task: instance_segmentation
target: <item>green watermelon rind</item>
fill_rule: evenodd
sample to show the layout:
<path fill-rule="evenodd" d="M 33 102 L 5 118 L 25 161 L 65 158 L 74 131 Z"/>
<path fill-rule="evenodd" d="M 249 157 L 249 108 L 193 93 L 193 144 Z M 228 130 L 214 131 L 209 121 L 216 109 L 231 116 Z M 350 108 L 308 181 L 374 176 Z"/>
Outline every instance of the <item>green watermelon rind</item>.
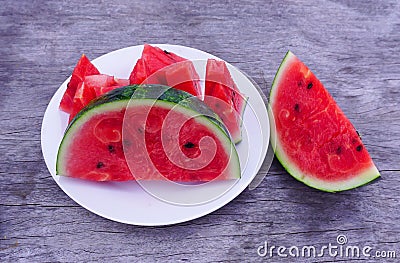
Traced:
<path fill-rule="evenodd" d="M 127 107 L 131 102 L 131 97 L 134 91 L 139 91 L 139 94 L 135 93 L 134 105 L 154 105 L 164 107 L 171 109 L 178 110 L 183 114 L 191 116 L 196 116 L 197 122 L 210 128 L 225 147 L 223 148 L 231 150 L 226 152 L 230 157 L 228 166 L 230 170 L 227 174 L 231 176 L 226 179 L 237 179 L 241 177 L 241 171 L 238 153 L 225 127 L 215 114 L 203 103 L 195 97 L 188 93 L 168 87 L 159 85 L 134 85 L 116 89 L 100 97 L 91 103 L 76 115 L 67 128 L 58 150 L 56 166 L 56 175 L 65 175 L 65 166 L 63 161 L 68 148 L 68 141 L 72 141 L 70 137 L 74 135 L 86 121 L 97 114 L 103 113 L 109 111 L 117 111 Z M 148 92 L 153 88 L 157 89 L 157 86 L 166 90 L 160 98 L 155 101 Z M 142 98 L 136 98 L 136 96 L 142 96 Z M 145 97 L 149 95 L 150 99 Z"/>
<path fill-rule="evenodd" d="M 276 134 L 271 134 L 271 141 L 276 157 L 289 174 L 297 180 L 313 188 L 328 192 L 336 192 L 353 189 L 367 184 L 380 177 L 380 173 L 374 164 L 357 175 L 355 175 L 350 179 L 339 181 L 325 181 L 306 174 L 290 161 L 288 156 L 286 155 L 280 142 Z M 275 102 L 276 90 L 278 89 L 279 83 L 287 65 L 290 65 L 291 60 L 296 58 L 294 54 L 290 51 L 288 51 L 281 63 L 273 81 L 270 93 L 270 107 L 268 107 L 268 112 L 270 119 L 274 121 L 274 116 L 272 111 L 274 102 Z M 274 133 L 278 131 L 271 131 Z"/>

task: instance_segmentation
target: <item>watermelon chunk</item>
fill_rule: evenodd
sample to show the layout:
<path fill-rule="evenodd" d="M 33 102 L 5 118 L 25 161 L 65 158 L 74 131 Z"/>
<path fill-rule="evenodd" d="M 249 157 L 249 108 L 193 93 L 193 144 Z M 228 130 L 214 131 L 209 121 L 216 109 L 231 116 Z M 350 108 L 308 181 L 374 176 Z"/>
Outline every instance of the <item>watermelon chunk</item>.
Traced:
<path fill-rule="evenodd" d="M 105 93 L 117 88 L 120 87 L 129 85 L 129 80 L 127 79 L 120 79 L 113 76 L 110 76 L 105 74 L 102 74 L 98 75 L 86 76 L 84 79 L 85 84 L 93 90 L 96 98 L 104 94 Z"/>
<path fill-rule="evenodd" d="M 242 116 L 246 105 L 246 99 L 243 94 L 241 94 L 232 78 L 228 69 L 224 61 L 220 61 L 213 59 L 208 59 L 206 69 L 205 94 L 204 102 L 219 115 L 226 126 L 234 142 L 237 143 L 242 140 L 241 133 Z"/>
<path fill-rule="evenodd" d="M 159 70 L 160 69 L 159 67 L 163 65 L 164 67 L 167 66 L 171 65 L 173 63 L 180 62 L 188 60 L 175 54 L 174 53 L 163 50 L 158 47 L 149 45 L 150 44 L 145 44 L 142 56 L 144 60 L 150 62 L 154 62 L 154 64 L 150 63 L 148 64 L 149 66 L 149 70 L 153 73 Z"/>
<path fill-rule="evenodd" d="M 289 173 L 298 180 L 312 187 L 326 191 L 333 192 L 351 189 L 365 184 L 379 177 L 380 175 L 359 135 L 354 127 L 316 76 L 294 54 L 289 51 L 286 55 L 276 75 L 271 89 L 270 100 L 271 107 L 270 114 L 274 117 L 276 126 L 276 136 L 271 137 L 276 145 L 275 150 L 276 156 Z"/>
<path fill-rule="evenodd" d="M 122 87 L 119 85 L 115 85 L 111 86 L 98 86 L 93 88 L 95 92 L 96 98 L 101 96 L 106 93 L 117 88 Z M 123 86 L 125 86 L 124 84 Z"/>
<path fill-rule="evenodd" d="M 104 74 L 101 74 L 97 75 L 85 76 L 83 80 L 81 81 L 85 82 L 86 85 L 92 88 L 95 87 L 106 87 L 116 85 L 115 77 Z"/>
<path fill-rule="evenodd" d="M 101 74 L 97 69 L 84 54 L 83 54 L 74 69 L 69 84 L 68 82 L 67 88 L 61 100 L 60 105 L 60 109 L 67 113 L 71 113 L 73 110 L 73 100 L 77 89 L 80 82 L 82 82 L 85 76 L 92 75 Z"/>
<path fill-rule="evenodd" d="M 69 117 L 69 123 L 75 117 L 77 113 L 90 103 L 91 101 L 107 92 L 108 92 L 119 87 L 129 85 L 129 80 L 125 79 L 120 79 L 104 74 L 100 74 L 94 75 L 85 76 L 82 82 L 79 83 L 73 99 L 73 103 L 72 110 Z"/>
<path fill-rule="evenodd" d="M 157 84 L 168 85 L 168 83 L 177 83 L 173 87 L 190 93 L 195 96 L 201 95 L 199 77 L 192 62 L 173 53 L 145 43 L 142 56 L 135 65 L 130 75 L 130 84 Z M 174 66 L 176 62 L 178 65 Z"/>
<path fill-rule="evenodd" d="M 131 83 L 129 83 L 129 79 L 123 79 L 114 77 L 115 86 L 120 86 L 118 87 L 127 86 Z"/>
<path fill-rule="evenodd" d="M 173 64 L 170 66 L 165 68 L 165 73 L 166 85 L 170 86 L 175 88 L 189 93 L 193 95 L 197 96 L 201 94 L 200 79 L 196 71 L 192 62 L 187 60 L 185 61 Z"/>
<path fill-rule="evenodd" d="M 187 93 L 174 89 L 165 90 L 165 86 L 153 85 L 136 85 L 125 87 L 111 91 L 91 103 L 78 114 L 68 126 L 58 151 L 56 168 L 57 174 L 78 178 L 97 181 L 156 180 L 167 179 L 172 181 L 187 182 L 193 182 L 240 178 L 240 164 L 236 150 L 218 117 L 200 100 Z M 134 104 L 129 103 L 133 94 L 135 94 Z M 153 98 L 154 94 L 164 94 L 160 97 Z M 207 163 L 201 162 L 212 156 Z M 203 165 L 194 169 L 196 163 Z M 179 165 L 182 161 L 189 166 Z M 127 123 L 123 127 L 123 120 Z M 180 129 L 175 128 L 181 124 Z"/>
<path fill-rule="evenodd" d="M 129 78 L 130 82 L 130 84 L 145 84 L 145 80 L 149 77 L 150 73 L 149 75 L 145 62 L 143 58 L 140 58 L 136 63 L 131 73 Z"/>
<path fill-rule="evenodd" d="M 73 99 L 73 108 L 71 114 L 70 112 L 69 121 L 70 121 L 74 118 L 77 113 L 81 110 L 88 104 L 96 97 L 94 90 L 88 85 L 87 85 L 84 81 L 79 83 Z"/>

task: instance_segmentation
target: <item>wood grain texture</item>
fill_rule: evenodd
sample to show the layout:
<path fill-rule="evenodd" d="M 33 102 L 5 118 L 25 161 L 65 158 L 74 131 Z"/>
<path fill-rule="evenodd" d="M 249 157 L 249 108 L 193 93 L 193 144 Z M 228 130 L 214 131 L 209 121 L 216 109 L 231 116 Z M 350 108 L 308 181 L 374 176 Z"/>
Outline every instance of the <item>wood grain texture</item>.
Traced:
<path fill-rule="evenodd" d="M 262 258 L 257 255 L 257 247 L 267 241 L 272 245 L 298 246 L 311 245 L 320 246 L 336 242 L 337 234 L 346 234 L 351 245 L 368 245 L 381 250 L 395 250 L 400 258 L 400 62 L 400 5 L 399 1 L 230 1 L 78 1 L 0 1 L 0 8 L 0 152 L 0 262 L 189 262 L 294 262 L 294 258 Z M 48 172 L 42 156 L 40 144 L 40 128 L 46 106 L 58 87 L 68 76 L 82 52 L 93 58 L 123 47 L 140 44 L 145 42 L 178 44 L 194 47 L 217 55 L 248 73 L 262 88 L 267 96 L 275 73 L 286 51 L 290 49 L 307 64 L 322 81 L 360 132 L 364 142 L 382 173 L 382 179 L 361 188 L 336 194 L 324 193 L 307 187 L 290 177 L 278 162 L 274 161 L 270 170 L 261 169 L 260 174 L 269 174 L 256 190 L 246 190 L 232 202 L 212 214 L 189 222 L 167 227 L 139 227 L 112 222 L 89 212 L 72 201 L 56 184 Z M 351 261 L 345 258 L 322 257 L 317 259 L 297 258 L 299 262 Z M 354 261 L 382 262 L 386 260 L 360 258 Z"/>

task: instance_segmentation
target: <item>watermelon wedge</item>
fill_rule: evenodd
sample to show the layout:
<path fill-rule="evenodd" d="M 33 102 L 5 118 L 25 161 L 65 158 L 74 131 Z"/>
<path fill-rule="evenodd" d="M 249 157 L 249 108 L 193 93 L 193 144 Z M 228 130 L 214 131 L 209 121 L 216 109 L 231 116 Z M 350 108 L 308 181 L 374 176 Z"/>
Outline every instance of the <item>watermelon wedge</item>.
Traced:
<path fill-rule="evenodd" d="M 135 85 L 115 89 L 94 100 L 90 104 L 77 114 L 68 127 L 59 148 L 56 167 L 57 174 L 78 178 L 97 181 L 158 180 L 165 178 L 172 181 L 189 182 L 209 181 L 216 179 L 233 179 L 240 178 L 240 165 L 236 150 L 219 118 L 202 101 L 186 92 L 159 85 Z M 197 161 L 202 162 L 201 156 L 211 157 L 203 166 L 195 168 L 191 165 Z M 190 165 L 184 166 L 178 163 L 182 160 Z M 153 94 L 163 94 L 159 98 Z M 214 147 L 215 152 L 209 151 Z M 135 97 L 131 100 L 133 93 Z"/>
<path fill-rule="evenodd" d="M 325 191 L 334 192 L 351 189 L 365 184 L 379 177 L 380 175 L 359 135 L 354 127 L 316 76 L 294 54 L 289 51 L 282 62 L 275 77 L 270 94 L 270 115 L 274 117 L 276 128 L 276 136 L 271 137 L 275 145 L 275 153 L 280 162 L 293 177 L 309 186 Z"/>
<path fill-rule="evenodd" d="M 169 83 L 177 84 L 172 87 L 191 93 L 193 96 L 198 96 L 201 94 L 199 78 L 192 62 L 173 53 L 145 43 L 141 58 L 136 63 L 129 77 L 130 84 L 159 84 L 172 86 Z M 186 79 L 182 83 L 181 81 L 182 77 Z"/>
<path fill-rule="evenodd" d="M 246 104 L 246 99 L 243 94 L 240 93 L 224 61 L 220 61 L 213 59 L 209 59 L 208 58 L 206 68 L 205 93 L 204 102 L 219 115 L 226 126 L 234 142 L 237 143 L 242 140 L 241 132 L 242 118 Z"/>
<path fill-rule="evenodd" d="M 67 113 L 71 113 L 73 110 L 73 100 L 77 89 L 80 82 L 82 82 L 85 76 L 92 75 L 96 75 L 101 73 L 97 69 L 84 54 L 83 54 L 74 69 L 69 84 L 68 82 L 67 88 L 61 100 L 60 105 L 60 109 Z"/>

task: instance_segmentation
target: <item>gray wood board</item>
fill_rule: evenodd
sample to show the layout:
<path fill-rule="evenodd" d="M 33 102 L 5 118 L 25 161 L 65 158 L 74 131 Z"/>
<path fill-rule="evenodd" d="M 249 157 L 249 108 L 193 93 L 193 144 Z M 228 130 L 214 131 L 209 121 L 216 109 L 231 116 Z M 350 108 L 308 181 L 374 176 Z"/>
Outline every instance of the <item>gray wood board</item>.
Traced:
<path fill-rule="evenodd" d="M 1 129 L 0 135 L 0 262 L 51 262 L 100 261 L 177 262 L 181 261 L 206 262 L 252 262 L 268 260 L 272 262 L 351 261 L 345 257 L 301 258 L 262 258 L 257 255 L 257 248 L 267 240 L 271 245 L 299 246 L 310 245 L 321 246 L 336 242 L 337 234 L 345 234 L 350 245 L 369 245 L 376 250 L 395 250 L 400 258 L 400 196 L 400 106 L 400 1 L 200 1 L 178 2 L 148 0 L 142 1 L 1 1 L 0 10 L 0 110 Z M 228 205 L 206 216 L 186 223 L 165 227 L 139 227 L 110 221 L 89 212 L 72 201 L 54 182 L 47 169 L 42 156 L 40 142 L 40 128 L 46 106 L 59 86 L 70 74 L 82 52 L 93 58 L 116 49 L 146 43 L 178 44 L 197 48 L 219 56 L 246 72 L 259 84 L 267 96 L 275 73 L 286 51 L 290 49 L 308 65 L 321 80 L 362 135 L 365 144 L 381 172 L 382 178 L 369 185 L 353 190 L 335 194 L 324 193 L 310 188 L 290 177 L 278 162 L 274 161 L 270 170 L 261 169 L 260 174 L 268 174 L 258 188 L 245 191 Z M 353 260 L 378 261 L 361 257 Z"/>

